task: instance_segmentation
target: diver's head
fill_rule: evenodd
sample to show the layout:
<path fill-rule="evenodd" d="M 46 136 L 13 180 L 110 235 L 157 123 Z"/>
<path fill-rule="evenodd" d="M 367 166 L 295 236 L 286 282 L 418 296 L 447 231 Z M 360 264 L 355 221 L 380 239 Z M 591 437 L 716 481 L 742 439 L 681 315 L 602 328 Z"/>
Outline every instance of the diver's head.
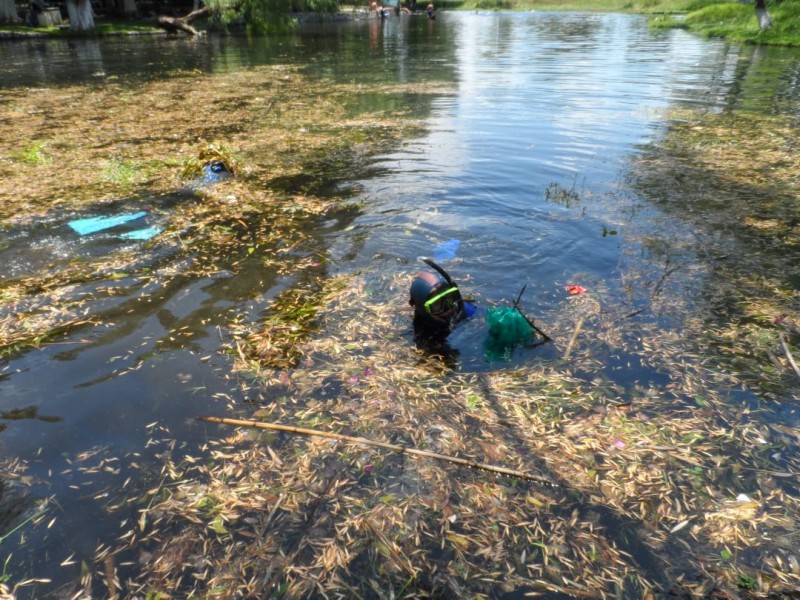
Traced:
<path fill-rule="evenodd" d="M 415 316 L 431 320 L 440 324 L 448 324 L 462 311 L 463 303 L 458 287 L 453 283 L 446 280 L 441 276 L 428 272 L 421 272 L 416 274 L 411 284 L 409 304 L 415 308 Z"/>

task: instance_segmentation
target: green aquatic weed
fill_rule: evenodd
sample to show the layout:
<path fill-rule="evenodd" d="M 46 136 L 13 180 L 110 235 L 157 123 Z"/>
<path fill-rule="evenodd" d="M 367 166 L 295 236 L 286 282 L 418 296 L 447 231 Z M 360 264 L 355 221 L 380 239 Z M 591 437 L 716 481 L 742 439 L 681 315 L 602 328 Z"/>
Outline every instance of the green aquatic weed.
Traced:
<path fill-rule="evenodd" d="M 17 155 L 18 158 L 29 165 L 38 165 L 49 164 L 53 161 L 49 155 L 45 153 L 45 143 L 40 141 L 34 141 Z"/>

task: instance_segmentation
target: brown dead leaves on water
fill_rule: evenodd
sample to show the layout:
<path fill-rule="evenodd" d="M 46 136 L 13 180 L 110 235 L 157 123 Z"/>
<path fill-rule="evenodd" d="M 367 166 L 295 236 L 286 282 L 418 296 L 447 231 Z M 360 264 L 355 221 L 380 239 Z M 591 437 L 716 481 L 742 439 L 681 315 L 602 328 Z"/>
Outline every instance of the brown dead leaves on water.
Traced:
<path fill-rule="evenodd" d="M 797 188 L 800 159 L 797 123 L 789 118 L 743 113 L 712 115 L 676 114 L 665 141 L 644 154 L 635 165 L 635 183 L 667 214 L 678 214 L 692 227 L 694 239 L 675 244 L 705 257 L 706 280 L 703 284 L 703 301 L 693 308 L 687 327 L 707 357 L 722 356 L 717 364 L 772 399 L 780 399 L 787 384 L 798 381 L 790 363 L 800 344 L 800 294 L 798 290 L 800 255 L 800 193 Z M 783 336 L 791 343 L 780 343 Z"/>
<path fill-rule="evenodd" d="M 653 324 L 620 325 L 619 307 L 603 306 L 601 292 L 567 300 L 559 313 L 543 319 L 558 348 L 565 349 L 579 320 L 587 322 L 573 359 L 481 374 L 450 372 L 439 359 L 415 352 L 407 334 L 410 316 L 401 306 L 407 291 L 404 277 L 384 276 L 378 281 L 351 277 L 326 281 L 320 290 L 314 330 L 294 344 L 291 369 L 240 346 L 243 384 L 260 407 L 253 418 L 359 436 L 487 462 L 550 478 L 556 486 L 518 481 L 441 463 L 328 440 L 253 431 L 219 430 L 230 438 L 213 443 L 215 459 L 210 465 L 175 465 L 177 484 L 151 507 L 165 526 L 161 545 L 136 583 L 139 590 L 189 589 L 200 595 L 263 597 L 268 592 L 289 597 L 496 597 L 505 592 L 563 592 L 578 597 L 600 598 L 625 593 L 638 597 L 656 597 L 667 590 L 704 597 L 713 592 L 731 597 L 751 583 L 761 592 L 794 589 L 800 582 L 796 547 L 798 455 L 792 433 L 745 419 L 748 411 L 731 403 L 700 362 L 683 355 L 690 347 L 685 340 L 670 339 Z M 671 384 L 640 386 L 632 403 L 602 380 L 600 363 L 592 350 L 599 338 L 617 340 L 672 373 Z M 173 527 L 203 549 L 203 567 L 169 558 L 174 550 Z M 612 328 L 630 327 L 658 348 L 644 347 L 629 335 L 613 335 Z M 371 300 L 369 289 L 376 286 L 399 302 L 391 305 Z M 252 332 L 250 343 L 279 334 Z M 580 373 L 599 372 L 590 383 Z"/>
<path fill-rule="evenodd" d="M 304 218 L 327 211 L 334 202 L 309 195 L 292 195 L 271 188 L 271 183 L 312 172 L 322 177 L 332 156 L 353 165 L 363 156 L 387 147 L 416 125 L 399 110 L 388 116 L 377 110 L 367 115 L 347 116 L 344 104 L 348 98 L 377 91 L 367 86 L 333 84 L 305 79 L 293 67 L 273 66 L 224 75 L 177 73 L 170 79 L 135 82 L 107 80 L 90 85 L 3 90 L 4 113 L 0 119 L 0 226 L 7 228 L 31 226 L 43 219 L 66 221 L 81 213 L 96 214 L 128 197 L 135 206 L 145 192 L 155 214 L 169 220 L 165 232 L 143 246 L 145 255 L 155 253 L 192 257 L 175 270 L 176 259 L 165 265 L 142 262 L 142 248 L 122 250 L 101 257 L 58 264 L 58 270 L 44 264 L 40 273 L 4 281 L 0 290 L 0 352 L 37 344 L 87 322 L 85 304 L 103 294 L 71 294 L 70 286 L 123 277 L 158 285 L 179 273 L 214 273 L 248 242 L 242 238 L 252 215 L 270 224 L 253 233 L 262 247 L 283 245 L 274 262 L 284 270 L 294 268 L 283 254 L 304 243 Z M 160 209 L 161 199 L 186 187 L 188 174 L 197 173 L 203 161 L 221 157 L 236 169 L 237 177 L 221 186 L 203 188 L 168 210 Z M 384 90 L 388 93 L 430 93 L 423 85 Z"/>
<path fill-rule="evenodd" d="M 157 508 L 177 527 L 192 529 L 214 558 L 202 574 L 177 564 L 158 573 L 145 569 L 140 589 L 170 589 L 194 575 L 191 589 L 257 597 L 268 591 L 288 597 L 496 597 L 507 591 L 561 591 L 576 597 L 657 596 L 665 591 L 702 597 L 789 591 L 800 586 L 797 546 L 800 432 L 737 402 L 730 391 L 751 381 L 709 348 L 709 321 L 697 328 L 706 306 L 695 294 L 698 286 L 712 280 L 710 297 L 740 289 L 741 281 L 712 274 L 735 241 L 701 230 L 713 243 L 702 246 L 698 264 L 680 263 L 682 253 L 697 251 L 697 235 L 639 240 L 658 259 L 624 271 L 622 297 L 600 281 L 586 294 L 566 300 L 557 314 L 540 316 L 558 348 L 570 351 L 570 359 L 483 374 L 453 373 L 439 359 L 415 352 L 407 334 L 410 317 L 403 308 L 407 282 L 403 278 L 330 280 L 322 284 L 307 334 L 291 337 L 291 366 L 262 349 L 279 347 L 280 327 L 267 321 L 261 331 L 242 327 L 239 367 L 250 395 L 262 402 L 254 418 L 377 439 L 488 462 L 551 478 L 553 487 L 499 478 L 453 466 L 320 439 L 239 431 L 249 442 L 218 445 L 225 457 L 174 490 Z M 603 348 L 623 350 L 666 376 L 667 383 L 643 382 L 627 390 L 606 380 Z M 770 283 L 748 298 L 749 310 L 795 323 L 796 305 L 783 286 Z M 188 511 L 197 488 L 217 481 L 218 505 L 227 507 L 224 533 L 214 526 L 216 515 Z M 776 357 L 782 389 L 793 390 L 785 357 Z M 653 319 L 635 318 L 642 313 L 673 318 L 682 326 L 664 329 Z M 388 305 L 370 300 L 370 286 L 399 301 Z M 683 165 L 668 156 L 656 165 L 665 172 Z M 742 323 L 714 326 L 740 336 Z M 762 370 L 767 356 L 757 355 L 750 366 Z M 766 273 L 753 257 L 752 270 Z"/>

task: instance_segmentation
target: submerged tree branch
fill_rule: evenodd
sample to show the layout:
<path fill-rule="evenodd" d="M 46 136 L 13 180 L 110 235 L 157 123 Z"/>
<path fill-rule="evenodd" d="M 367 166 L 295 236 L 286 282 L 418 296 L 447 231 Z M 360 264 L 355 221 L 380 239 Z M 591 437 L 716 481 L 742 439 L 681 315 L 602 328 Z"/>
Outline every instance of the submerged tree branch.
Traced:
<path fill-rule="evenodd" d="M 324 437 L 352 443 L 356 443 L 388 449 L 396 452 L 441 460 L 469 467 L 492 472 L 512 477 L 534 481 L 548 485 L 555 486 L 556 484 L 547 478 L 542 476 L 532 475 L 502 467 L 479 463 L 471 460 L 454 457 L 417 449 L 358 437 L 353 437 L 335 433 L 295 427 L 272 423 L 207 416 L 198 416 L 198 420 L 205 422 L 274 430 L 305 435 Z"/>

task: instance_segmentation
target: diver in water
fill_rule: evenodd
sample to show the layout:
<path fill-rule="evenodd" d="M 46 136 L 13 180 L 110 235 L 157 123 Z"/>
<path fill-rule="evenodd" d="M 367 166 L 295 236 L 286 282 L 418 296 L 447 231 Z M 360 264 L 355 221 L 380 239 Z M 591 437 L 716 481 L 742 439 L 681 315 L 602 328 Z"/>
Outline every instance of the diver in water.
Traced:
<path fill-rule="evenodd" d="M 424 271 L 416 274 L 411 284 L 409 305 L 414 307 L 414 336 L 417 344 L 427 346 L 441 344 L 458 324 L 476 313 L 476 307 L 462 298 L 459 288 L 445 271 L 430 259 L 423 260 L 437 272 L 435 273 Z"/>

